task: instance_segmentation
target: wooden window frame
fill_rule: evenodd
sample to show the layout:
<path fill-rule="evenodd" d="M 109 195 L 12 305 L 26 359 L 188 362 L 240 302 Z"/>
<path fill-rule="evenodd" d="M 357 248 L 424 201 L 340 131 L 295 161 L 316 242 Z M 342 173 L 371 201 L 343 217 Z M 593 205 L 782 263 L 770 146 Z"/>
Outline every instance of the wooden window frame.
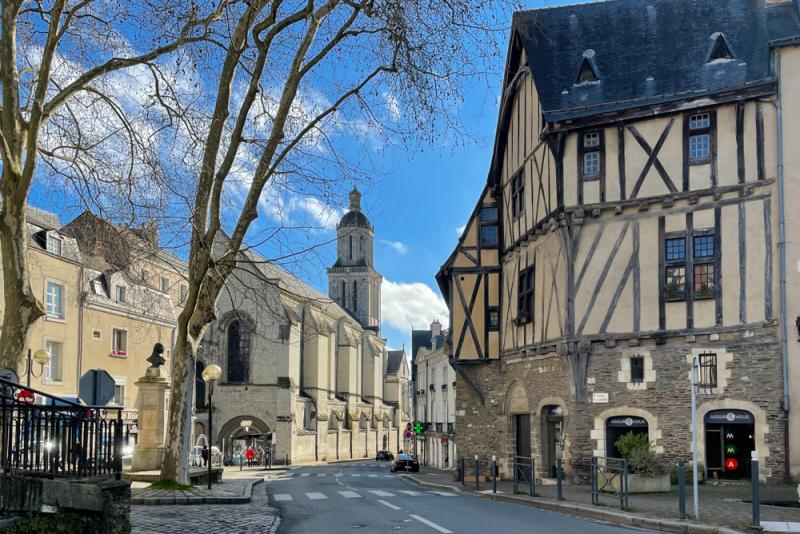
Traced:
<path fill-rule="evenodd" d="M 643 383 L 645 380 L 645 364 L 643 356 L 634 356 L 630 358 L 630 382 L 636 384 Z M 634 359 L 642 364 L 635 367 L 641 371 L 641 376 L 634 376 Z"/>
<path fill-rule="evenodd" d="M 525 210 L 525 179 L 524 168 L 522 168 L 513 174 L 510 180 L 511 190 L 511 210 L 513 219 L 516 220 L 524 214 Z"/>
<path fill-rule="evenodd" d="M 482 206 L 478 214 L 479 230 L 478 240 L 481 248 L 498 248 L 499 244 L 498 211 L 497 206 L 493 205 L 485 205 L 487 206 Z M 484 243 L 483 229 L 488 227 L 495 227 L 495 238 L 494 243 Z M 487 209 L 494 209 L 496 214 L 494 219 L 486 220 L 483 217 L 483 212 Z"/>
<path fill-rule="evenodd" d="M 685 301 L 687 297 L 687 274 L 686 270 L 687 264 L 687 241 L 686 232 L 676 234 L 672 233 L 665 235 L 664 242 L 664 272 L 660 274 L 664 279 L 664 299 L 668 302 L 674 302 Z M 667 255 L 668 243 L 673 240 L 683 240 L 683 257 L 679 259 L 668 259 Z M 683 289 L 680 291 L 671 289 L 668 274 L 676 269 L 683 269 Z"/>
<path fill-rule="evenodd" d="M 519 272 L 518 280 L 519 284 L 518 291 L 517 324 L 526 324 L 534 321 L 535 280 L 536 271 L 534 262 L 523 270 Z"/>
<path fill-rule="evenodd" d="M 716 140 L 716 114 L 714 110 L 696 110 L 684 116 L 685 125 L 684 130 L 685 133 L 684 146 L 686 160 L 690 166 L 706 165 L 711 163 L 714 157 Z M 691 138 L 702 135 L 708 135 L 708 156 L 691 158 Z M 704 115 L 708 115 L 708 125 L 697 127 L 691 127 L 692 119 Z"/>
<path fill-rule="evenodd" d="M 587 130 L 579 132 L 578 143 L 578 154 L 579 176 L 582 182 L 592 182 L 599 181 L 605 178 L 605 150 L 604 129 L 597 129 L 595 130 Z M 586 154 L 598 153 L 598 172 L 587 173 L 585 168 Z M 597 134 L 597 143 L 593 145 L 587 146 L 586 143 L 587 137 L 593 134 Z"/>
<path fill-rule="evenodd" d="M 487 306 L 486 311 L 486 327 L 487 331 L 500 331 L 500 308 L 496 306 Z M 496 314 L 497 320 L 496 324 L 493 324 L 491 320 L 492 314 Z"/>
<path fill-rule="evenodd" d="M 661 275 L 664 280 L 664 300 L 668 302 L 686 301 L 688 299 L 694 300 L 715 299 L 719 290 L 716 281 L 720 253 L 719 238 L 714 229 L 697 229 L 688 234 L 684 232 L 664 234 L 664 271 Z M 683 290 L 681 294 L 671 294 L 668 285 L 668 274 L 672 269 L 683 268 Z M 675 239 L 684 239 L 684 254 L 682 259 L 667 259 L 668 242 Z M 712 255 L 695 256 L 695 240 L 703 237 L 712 237 Z M 696 285 L 696 278 L 704 269 L 711 282 L 704 284 L 706 289 L 699 289 Z"/>

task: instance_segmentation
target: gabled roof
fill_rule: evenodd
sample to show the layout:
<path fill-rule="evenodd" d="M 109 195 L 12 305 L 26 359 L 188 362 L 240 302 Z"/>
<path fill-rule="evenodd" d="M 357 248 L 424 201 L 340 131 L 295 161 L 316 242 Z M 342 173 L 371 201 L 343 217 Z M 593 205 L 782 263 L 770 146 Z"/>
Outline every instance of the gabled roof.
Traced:
<path fill-rule="evenodd" d="M 556 121 L 734 89 L 771 81 L 770 60 L 770 42 L 800 34 L 800 15 L 797 3 L 792 1 L 770 3 L 763 0 L 611 0 L 600 2 L 518 12 L 513 15 L 512 40 L 518 38 L 533 74 L 546 120 Z M 733 59 L 709 60 L 720 33 Z M 593 68 L 600 81 L 578 83 L 580 69 L 587 64 Z"/>
<path fill-rule="evenodd" d="M 397 374 L 400 370 L 401 366 L 405 360 L 405 352 L 402 350 L 398 350 L 394 351 L 387 351 L 387 367 L 386 374 Z"/>

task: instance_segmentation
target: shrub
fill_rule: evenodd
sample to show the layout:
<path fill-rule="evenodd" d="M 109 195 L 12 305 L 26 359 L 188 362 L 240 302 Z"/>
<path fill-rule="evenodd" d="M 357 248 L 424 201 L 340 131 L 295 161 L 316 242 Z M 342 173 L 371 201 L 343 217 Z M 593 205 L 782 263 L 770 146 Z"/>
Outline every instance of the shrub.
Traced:
<path fill-rule="evenodd" d="M 651 447 L 648 435 L 641 433 L 628 432 L 618 438 L 615 444 L 619 450 L 622 457 L 628 460 L 629 468 L 629 472 L 633 474 L 639 474 L 645 476 L 658 476 L 664 474 L 666 471 L 662 456 L 656 453 Z"/>
<path fill-rule="evenodd" d="M 620 453 L 622 458 L 629 459 L 634 450 L 650 450 L 650 444 L 648 434 L 640 433 L 628 432 L 618 438 L 615 444 Z"/>

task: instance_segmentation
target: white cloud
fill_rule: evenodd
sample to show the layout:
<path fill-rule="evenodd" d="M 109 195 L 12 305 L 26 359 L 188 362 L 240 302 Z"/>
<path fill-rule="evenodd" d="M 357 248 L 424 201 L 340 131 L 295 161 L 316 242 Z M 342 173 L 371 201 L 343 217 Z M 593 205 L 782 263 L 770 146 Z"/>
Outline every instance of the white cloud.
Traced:
<path fill-rule="evenodd" d="M 405 255 L 408 251 L 408 247 L 406 244 L 399 241 L 392 241 L 384 239 L 380 239 L 379 241 L 389 247 L 393 249 L 401 255 Z"/>
<path fill-rule="evenodd" d="M 403 283 L 397 283 L 384 279 L 382 286 L 382 296 L 381 311 L 383 321 L 392 327 L 404 332 L 409 331 L 413 328 L 426 328 L 434 319 L 438 319 L 444 324 L 448 323 L 449 313 L 444 299 L 429 286 L 421 282 Z"/>
<path fill-rule="evenodd" d="M 392 118 L 396 120 L 400 118 L 400 106 L 398 100 L 395 95 L 389 92 L 384 92 L 383 94 L 384 102 L 392 117 Z"/>
<path fill-rule="evenodd" d="M 459 237 L 462 235 L 466 227 L 466 224 L 456 228 L 456 231 Z"/>

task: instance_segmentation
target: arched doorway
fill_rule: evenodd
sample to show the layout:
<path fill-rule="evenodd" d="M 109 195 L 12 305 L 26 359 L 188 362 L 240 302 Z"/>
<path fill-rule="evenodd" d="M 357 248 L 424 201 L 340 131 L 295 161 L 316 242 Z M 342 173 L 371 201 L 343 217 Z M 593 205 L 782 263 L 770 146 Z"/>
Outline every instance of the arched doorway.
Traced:
<path fill-rule="evenodd" d="M 509 416 L 510 430 L 512 438 L 509 462 L 510 466 L 514 466 L 514 457 L 532 458 L 531 437 L 531 406 L 528 393 L 524 386 L 519 382 L 515 382 L 510 386 L 505 405 L 505 412 Z M 532 476 L 527 466 L 526 468 L 527 472 L 522 474 L 526 478 Z"/>
<path fill-rule="evenodd" d="M 547 405 L 542 408 L 540 416 L 541 425 L 542 453 L 542 473 L 548 477 L 556 477 L 556 449 L 562 442 L 564 437 L 563 434 L 564 416 L 562 407 L 557 405 Z"/>
<path fill-rule="evenodd" d="M 614 458 L 620 458 L 621 454 L 616 444 L 617 440 L 623 435 L 630 433 L 639 434 L 643 434 L 649 437 L 649 426 L 647 420 L 643 417 L 627 415 L 621 415 L 608 418 L 605 425 L 606 429 L 606 456 Z"/>
<path fill-rule="evenodd" d="M 751 454 L 755 448 L 755 418 L 749 411 L 730 409 L 710 411 L 704 415 L 705 431 L 705 464 L 709 475 L 715 478 L 734 479 L 751 478 Z"/>
<path fill-rule="evenodd" d="M 238 456 L 242 454 L 248 445 L 252 445 L 257 451 L 260 446 L 266 451 L 270 451 L 271 443 L 269 438 L 270 430 L 269 426 L 260 419 L 252 416 L 238 416 L 225 423 L 218 435 L 218 443 L 223 454 L 224 461 L 229 463 L 237 461 Z"/>

